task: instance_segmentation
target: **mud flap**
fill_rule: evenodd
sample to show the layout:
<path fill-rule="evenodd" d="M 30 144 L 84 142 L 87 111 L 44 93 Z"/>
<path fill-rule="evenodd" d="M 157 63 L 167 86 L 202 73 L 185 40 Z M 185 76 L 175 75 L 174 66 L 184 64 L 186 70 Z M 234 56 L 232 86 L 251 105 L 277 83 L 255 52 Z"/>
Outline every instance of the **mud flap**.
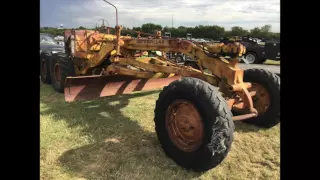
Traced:
<path fill-rule="evenodd" d="M 116 75 L 118 76 L 90 76 L 68 77 L 66 78 L 64 92 L 65 97 L 65 101 L 69 102 L 77 100 L 90 100 L 95 99 L 100 97 L 111 96 L 115 95 L 126 94 L 137 91 L 146 91 L 159 89 L 170 84 L 172 82 L 181 78 L 180 76 L 175 76 L 167 78 L 158 78 L 144 79 L 140 79 L 130 76 Z"/>

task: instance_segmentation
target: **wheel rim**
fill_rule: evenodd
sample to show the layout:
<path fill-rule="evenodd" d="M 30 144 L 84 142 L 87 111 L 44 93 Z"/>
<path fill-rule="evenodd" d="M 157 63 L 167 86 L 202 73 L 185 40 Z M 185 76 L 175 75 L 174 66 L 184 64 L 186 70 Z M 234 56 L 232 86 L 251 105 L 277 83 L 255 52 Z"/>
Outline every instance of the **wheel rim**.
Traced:
<path fill-rule="evenodd" d="M 59 63 L 56 63 L 54 67 L 54 77 L 56 82 L 59 83 L 61 81 L 60 68 Z"/>
<path fill-rule="evenodd" d="M 177 57 L 176 60 L 177 63 L 181 62 L 181 60 L 182 62 L 181 57 Z"/>
<path fill-rule="evenodd" d="M 191 103 L 185 100 L 177 100 L 170 104 L 166 113 L 166 118 L 165 122 L 169 137 L 174 144 L 180 149 L 186 152 L 191 152 L 196 150 L 202 143 L 203 138 L 204 134 L 203 123 L 202 119 L 196 107 Z"/>
<path fill-rule="evenodd" d="M 42 77 L 46 77 L 47 73 L 46 63 L 45 59 L 42 59 L 41 62 L 41 73 Z"/>
<path fill-rule="evenodd" d="M 247 62 L 252 63 L 255 61 L 255 56 L 251 54 L 248 54 L 245 59 L 246 59 Z"/>
<path fill-rule="evenodd" d="M 266 88 L 261 85 L 256 83 L 252 83 L 252 87 L 249 89 L 248 89 L 250 93 L 254 93 L 254 96 L 252 97 L 253 103 L 254 108 L 258 111 L 258 115 L 261 115 L 268 111 L 268 110 L 270 106 L 270 95 Z"/>

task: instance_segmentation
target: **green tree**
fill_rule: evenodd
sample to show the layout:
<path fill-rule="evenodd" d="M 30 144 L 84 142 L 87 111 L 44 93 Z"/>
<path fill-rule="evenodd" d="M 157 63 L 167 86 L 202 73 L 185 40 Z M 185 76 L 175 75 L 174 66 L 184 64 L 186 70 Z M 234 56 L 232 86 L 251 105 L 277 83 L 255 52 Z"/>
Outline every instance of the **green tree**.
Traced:
<path fill-rule="evenodd" d="M 133 27 L 133 30 L 136 31 L 142 31 L 141 27 Z"/>
<path fill-rule="evenodd" d="M 261 32 L 268 33 L 270 32 L 272 26 L 270 25 L 265 25 L 261 27 Z"/>
<path fill-rule="evenodd" d="M 251 31 L 246 30 L 241 27 L 237 26 L 232 27 L 230 31 L 225 31 L 225 28 L 215 25 L 199 25 L 195 27 L 190 27 L 180 26 L 176 28 L 172 28 L 167 26 L 163 27 L 159 25 L 151 23 L 147 23 L 142 25 L 141 27 L 133 27 L 133 30 L 153 34 L 155 34 L 155 31 L 158 30 L 162 31 L 163 36 L 165 32 L 171 32 L 171 37 L 178 37 L 182 38 L 186 37 L 186 33 L 191 33 L 194 38 L 203 38 L 212 39 L 216 40 L 223 37 L 234 36 L 244 36 L 248 35 L 253 37 L 262 38 L 280 39 L 280 33 L 275 33 L 271 32 L 271 25 L 265 25 L 261 27 L 256 27 L 250 30 Z M 55 36 L 59 35 L 63 35 L 64 29 L 59 29 L 51 27 L 41 27 L 40 30 L 41 33 L 47 33 L 51 34 Z M 124 26 L 122 30 L 122 35 L 126 35 L 128 34 L 134 37 L 138 36 L 128 28 Z M 74 29 L 89 29 L 82 26 Z M 112 28 L 109 33 L 116 33 Z"/>
<path fill-rule="evenodd" d="M 272 26 L 270 25 L 266 25 L 262 26 L 260 30 L 261 32 L 260 33 L 260 37 L 263 37 L 270 38 L 272 34 L 270 32 Z"/>
<path fill-rule="evenodd" d="M 256 37 L 260 36 L 261 32 L 261 29 L 259 27 L 255 27 L 255 28 L 250 30 L 250 36 Z"/>
<path fill-rule="evenodd" d="M 238 26 L 233 26 L 235 27 L 232 27 L 230 32 L 230 36 L 244 36 L 248 35 L 248 31 L 244 29 L 243 28 Z"/>
<path fill-rule="evenodd" d="M 157 31 L 162 31 L 162 26 L 160 25 L 155 24 L 151 23 L 146 23 L 148 24 L 143 24 L 142 27 L 141 26 L 143 32 L 148 33 L 154 34 L 155 32 L 155 31 L 159 30 Z"/>

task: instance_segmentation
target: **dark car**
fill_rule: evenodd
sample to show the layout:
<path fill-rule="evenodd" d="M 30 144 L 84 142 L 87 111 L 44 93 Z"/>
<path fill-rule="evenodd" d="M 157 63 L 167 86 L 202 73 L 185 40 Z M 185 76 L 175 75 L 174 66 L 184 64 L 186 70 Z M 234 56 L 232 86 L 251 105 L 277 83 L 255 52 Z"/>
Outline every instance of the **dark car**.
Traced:
<path fill-rule="evenodd" d="M 59 52 L 63 52 L 65 51 L 64 46 L 59 44 L 53 37 L 52 35 L 44 33 L 40 33 L 40 71 L 41 81 L 45 83 L 50 83 L 51 80 L 50 75 L 50 61 L 52 57 L 52 55 Z"/>
<path fill-rule="evenodd" d="M 258 42 L 256 38 L 250 38 L 246 39 L 244 37 L 242 42 L 241 42 L 246 48 L 246 53 L 242 60 L 249 64 L 261 64 L 263 63 L 268 59 L 280 61 L 280 42 L 274 41 L 266 41 L 264 44 L 264 45 L 258 43 Z"/>

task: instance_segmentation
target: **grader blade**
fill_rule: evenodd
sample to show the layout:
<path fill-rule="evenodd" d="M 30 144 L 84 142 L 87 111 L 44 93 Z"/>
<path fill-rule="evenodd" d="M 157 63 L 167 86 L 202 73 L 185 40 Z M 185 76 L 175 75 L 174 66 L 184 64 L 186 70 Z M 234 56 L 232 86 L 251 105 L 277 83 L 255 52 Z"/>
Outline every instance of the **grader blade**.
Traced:
<path fill-rule="evenodd" d="M 90 100 L 95 99 L 100 97 L 111 96 L 115 95 L 126 94 L 137 91 L 146 91 L 159 89 L 170 84 L 172 82 L 182 77 L 178 76 L 175 76 L 167 78 L 159 78 L 143 79 L 135 78 L 131 76 L 118 75 L 116 76 L 91 76 L 69 77 L 66 78 L 64 92 L 66 101 L 69 102 L 77 100 Z"/>

